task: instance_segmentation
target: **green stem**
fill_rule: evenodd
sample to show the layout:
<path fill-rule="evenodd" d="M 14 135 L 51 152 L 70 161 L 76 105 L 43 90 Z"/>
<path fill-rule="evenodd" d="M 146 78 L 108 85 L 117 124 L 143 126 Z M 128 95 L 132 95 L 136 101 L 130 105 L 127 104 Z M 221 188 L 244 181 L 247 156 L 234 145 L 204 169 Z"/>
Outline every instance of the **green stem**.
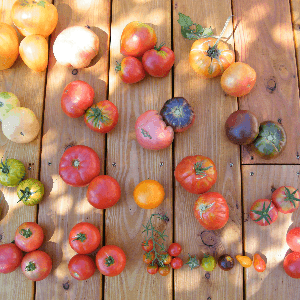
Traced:
<path fill-rule="evenodd" d="M 112 256 L 108 256 L 105 260 L 105 263 L 107 267 L 108 267 L 114 264 L 115 262 L 114 258 Z"/>
<path fill-rule="evenodd" d="M 72 241 L 78 240 L 82 242 L 84 242 L 86 239 L 86 234 L 82 233 L 78 233 L 75 237 L 76 238 Z"/>
<path fill-rule="evenodd" d="M 31 261 L 25 266 L 25 271 L 34 271 L 36 269 L 36 265 Z"/>
<path fill-rule="evenodd" d="M 32 230 L 31 232 L 30 228 L 26 229 L 21 229 L 19 232 L 20 234 L 26 238 L 29 238 L 32 234 Z"/>
<path fill-rule="evenodd" d="M 76 160 L 73 160 L 72 165 L 76 168 L 78 169 L 79 165 L 80 167 L 80 162 L 77 158 Z"/>
<path fill-rule="evenodd" d="M 157 47 L 155 45 L 154 48 L 156 51 L 160 51 L 161 49 L 165 44 L 164 42 L 162 43 Z"/>

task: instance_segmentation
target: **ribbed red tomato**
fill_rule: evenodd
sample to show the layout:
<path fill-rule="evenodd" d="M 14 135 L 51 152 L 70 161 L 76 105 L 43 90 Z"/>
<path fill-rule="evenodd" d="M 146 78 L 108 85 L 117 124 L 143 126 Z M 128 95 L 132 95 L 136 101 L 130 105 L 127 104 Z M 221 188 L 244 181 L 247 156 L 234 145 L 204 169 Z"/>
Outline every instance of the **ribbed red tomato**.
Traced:
<path fill-rule="evenodd" d="M 274 204 L 273 204 L 271 200 L 267 199 L 257 199 L 253 204 L 250 209 L 250 218 L 258 224 L 258 225 L 262 226 L 266 226 L 271 224 L 277 220 L 278 215 L 278 211 Z"/>

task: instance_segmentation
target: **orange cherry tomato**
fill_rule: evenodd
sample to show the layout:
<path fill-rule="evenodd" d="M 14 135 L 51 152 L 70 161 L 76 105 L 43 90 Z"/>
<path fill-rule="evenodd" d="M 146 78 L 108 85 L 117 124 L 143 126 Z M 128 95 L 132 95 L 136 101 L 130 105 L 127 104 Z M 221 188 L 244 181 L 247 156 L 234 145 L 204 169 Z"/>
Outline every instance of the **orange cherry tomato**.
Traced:
<path fill-rule="evenodd" d="M 236 255 L 236 258 L 241 265 L 245 268 L 247 268 L 251 266 L 252 265 L 252 261 L 248 256 Z"/>
<path fill-rule="evenodd" d="M 254 256 L 253 265 L 256 271 L 259 272 L 264 272 L 266 268 L 266 264 L 265 262 L 257 252 L 255 255 L 254 253 Z"/>
<path fill-rule="evenodd" d="M 171 265 L 165 265 L 160 267 L 159 267 L 158 271 L 160 275 L 165 276 L 169 274 L 171 269 L 170 266 Z"/>
<path fill-rule="evenodd" d="M 147 241 L 142 242 L 142 249 L 146 252 L 150 252 L 153 248 L 153 241 L 154 240 L 150 239 Z"/>
<path fill-rule="evenodd" d="M 145 253 L 144 253 L 143 257 L 143 261 L 147 264 L 153 263 L 151 262 L 155 259 L 155 255 L 154 252 L 147 252 Z"/>

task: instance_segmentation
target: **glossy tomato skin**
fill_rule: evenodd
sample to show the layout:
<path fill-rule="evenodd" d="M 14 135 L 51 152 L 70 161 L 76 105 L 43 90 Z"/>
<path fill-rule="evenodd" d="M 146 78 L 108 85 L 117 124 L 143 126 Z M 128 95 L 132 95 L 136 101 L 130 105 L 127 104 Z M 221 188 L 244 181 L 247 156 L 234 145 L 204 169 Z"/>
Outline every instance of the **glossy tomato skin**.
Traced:
<path fill-rule="evenodd" d="M 26 222 L 22 224 L 21 224 L 16 231 L 15 236 L 15 243 L 22 251 L 29 252 L 33 251 L 39 248 L 42 244 L 44 239 L 44 235 L 43 230 L 41 226 L 34 222 Z"/>
<path fill-rule="evenodd" d="M 217 179 L 217 172 L 216 167 L 214 163 L 210 158 L 200 155 L 196 155 L 194 156 L 188 156 L 183 158 L 176 167 L 174 172 L 175 178 L 181 185 L 184 189 L 191 193 L 196 194 L 201 194 L 207 192 L 215 183 Z"/>
<path fill-rule="evenodd" d="M 82 145 L 77 145 L 69 148 L 64 152 L 61 158 L 59 166 L 59 174 L 63 181 L 69 185 L 76 187 L 80 187 L 87 186 L 95 177 L 99 175 L 100 171 L 100 160 L 97 154 L 94 150 L 89 147 Z"/>
<path fill-rule="evenodd" d="M 129 56 L 122 59 L 121 63 L 117 64 L 115 68 L 116 72 L 118 72 L 120 77 L 122 81 L 129 84 L 136 83 L 144 79 L 145 75 L 145 72 L 142 64 L 137 58 L 130 56 Z"/>
<path fill-rule="evenodd" d="M 173 243 L 169 246 L 168 251 L 168 253 L 172 256 L 176 256 L 180 255 L 180 254 L 182 250 L 182 248 L 180 244 L 178 243 Z"/>
<path fill-rule="evenodd" d="M 177 257 L 176 257 L 172 259 L 170 264 L 173 269 L 178 269 L 182 267 L 183 266 L 183 262 L 181 258 Z"/>
<path fill-rule="evenodd" d="M 147 272 L 152 275 L 157 273 L 158 271 L 158 265 L 156 264 L 149 264 L 147 267 Z"/>
<path fill-rule="evenodd" d="M 175 57 L 174 53 L 170 48 L 163 46 L 162 47 L 151 49 L 145 52 L 142 58 L 142 63 L 144 68 L 151 76 L 156 77 L 163 77 L 167 76 L 173 65 L 175 61 Z"/>
<path fill-rule="evenodd" d="M 61 107 L 64 113 L 68 116 L 72 118 L 77 118 L 83 115 L 87 109 L 93 105 L 94 91 L 92 87 L 86 82 L 80 80 L 76 80 L 71 82 L 64 88 L 61 99 Z"/>
<path fill-rule="evenodd" d="M 158 269 L 159 274 L 163 276 L 167 276 L 170 272 L 171 269 L 169 265 L 163 265 L 165 266 L 160 266 Z"/>
<path fill-rule="evenodd" d="M 194 207 L 194 214 L 196 218 L 202 226 L 208 230 L 216 230 L 224 227 L 228 220 L 229 216 L 229 208 L 225 199 L 222 195 L 216 192 L 207 192 L 200 195 L 196 201 Z"/>
<path fill-rule="evenodd" d="M 23 256 L 22 252 L 15 244 L 12 243 L 8 244 L 4 244 L 0 245 L 0 273 L 4 273 L 5 274 L 12 272 L 17 269 L 20 266 Z"/>
<path fill-rule="evenodd" d="M 52 267 L 52 261 L 50 257 L 46 252 L 40 250 L 36 250 L 26 254 L 23 259 L 21 264 L 21 268 L 24 275 L 29 279 L 33 281 L 40 281 L 44 279 L 50 274 Z"/>
<path fill-rule="evenodd" d="M 160 114 L 167 125 L 172 127 L 175 132 L 181 132 L 185 131 L 190 128 L 193 124 L 195 120 L 195 114 L 193 109 L 189 103 L 185 98 L 181 97 L 175 97 L 166 101 L 161 109 Z"/>
<path fill-rule="evenodd" d="M 86 222 L 81 222 L 77 224 L 71 229 L 69 236 L 69 243 L 72 249 L 78 253 L 79 254 L 88 254 L 93 252 L 100 245 L 101 237 L 99 229 L 94 225 L 90 223 Z"/>
<path fill-rule="evenodd" d="M 16 159 L 7 159 L 7 158 L 3 161 L 1 158 L 0 167 L 0 183 L 1 185 L 11 187 L 16 186 L 22 181 L 26 174 L 26 170 L 24 164 L 20 161 Z"/>
<path fill-rule="evenodd" d="M 253 204 L 250 209 L 250 218 L 258 224 L 258 225 L 263 226 L 267 226 L 271 224 L 277 220 L 278 215 L 278 211 L 274 204 L 268 199 L 257 199 Z"/>
<path fill-rule="evenodd" d="M 68 267 L 70 273 L 72 277 L 78 280 L 85 280 L 90 278 L 94 273 L 96 269 L 95 263 L 94 262 L 92 258 L 86 255 L 82 254 L 78 254 L 74 256 L 73 256 L 69 262 Z"/>
<path fill-rule="evenodd" d="M 143 254 L 143 262 L 147 264 L 153 263 L 151 262 L 155 259 L 155 255 L 154 252 L 147 252 Z"/>
<path fill-rule="evenodd" d="M 120 47 L 120 51 L 124 56 L 128 56 L 141 57 L 147 50 L 152 49 L 156 45 L 157 39 L 156 34 L 153 28 L 148 25 L 138 21 L 133 21 L 125 26 L 122 33 L 121 38 Z"/>
<path fill-rule="evenodd" d="M 296 252 L 300 252 L 300 227 L 298 227 L 291 229 L 287 234 L 286 239 L 287 243 L 291 250 Z"/>
<path fill-rule="evenodd" d="M 96 256 L 96 265 L 101 274 L 112 277 L 115 276 L 119 275 L 124 269 L 126 264 L 126 256 L 124 252 L 120 247 L 113 245 L 106 245 L 99 250 Z"/>
<path fill-rule="evenodd" d="M 106 133 L 112 130 L 116 125 L 118 121 L 119 116 L 117 107 L 111 102 L 107 100 L 103 100 L 93 105 L 85 111 L 84 120 L 85 123 L 91 130 L 102 133 Z"/>
<path fill-rule="evenodd" d="M 195 41 L 192 46 L 189 56 L 189 62 L 191 66 L 194 70 L 200 77 L 211 78 L 221 75 L 235 60 L 234 51 L 230 50 L 227 44 L 221 41 L 220 40 L 215 50 L 213 47 L 218 39 L 209 37 L 207 38 L 202 38 Z"/>
<path fill-rule="evenodd" d="M 278 210 L 280 212 L 286 214 L 294 212 L 299 206 L 300 196 L 300 195 L 299 191 L 294 188 L 290 186 L 282 186 L 278 188 L 272 193 L 272 201 Z"/>
<path fill-rule="evenodd" d="M 259 272 L 264 272 L 266 268 L 266 264 L 265 262 L 257 252 L 255 255 L 254 253 L 253 261 L 253 265 L 256 271 Z"/>
<path fill-rule="evenodd" d="M 283 265 L 284 267 L 284 269 L 288 276 L 299 279 L 300 277 L 300 253 L 298 252 L 292 252 L 285 257 Z"/>
<path fill-rule="evenodd" d="M 142 249 L 146 252 L 148 252 L 152 250 L 153 248 L 153 240 L 151 239 L 149 239 L 146 244 L 146 241 L 142 242 Z"/>

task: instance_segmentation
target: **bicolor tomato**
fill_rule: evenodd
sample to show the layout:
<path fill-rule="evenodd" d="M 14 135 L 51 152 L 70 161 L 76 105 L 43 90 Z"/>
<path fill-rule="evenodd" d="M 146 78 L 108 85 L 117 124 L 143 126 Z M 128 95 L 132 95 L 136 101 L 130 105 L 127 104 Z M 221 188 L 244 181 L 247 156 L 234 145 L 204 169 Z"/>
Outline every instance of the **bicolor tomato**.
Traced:
<path fill-rule="evenodd" d="M 278 215 L 278 211 L 274 204 L 273 204 L 271 200 L 267 199 L 257 199 L 253 204 L 250 209 L 250 218 L 258 224 L 258 225 L 263 226 L 267 226 L 271 224 L 277 220 Z"/>
<path fill-rule="evenodd" d="M 299 191 L 294 188 L 290 186 L 282 186 L 278 188 L 272 193 L 272 201 L 278 210 L 280 212 L 285 214 L 294 212 L 299 206 L 300 196 L 300 195 Z"/>

